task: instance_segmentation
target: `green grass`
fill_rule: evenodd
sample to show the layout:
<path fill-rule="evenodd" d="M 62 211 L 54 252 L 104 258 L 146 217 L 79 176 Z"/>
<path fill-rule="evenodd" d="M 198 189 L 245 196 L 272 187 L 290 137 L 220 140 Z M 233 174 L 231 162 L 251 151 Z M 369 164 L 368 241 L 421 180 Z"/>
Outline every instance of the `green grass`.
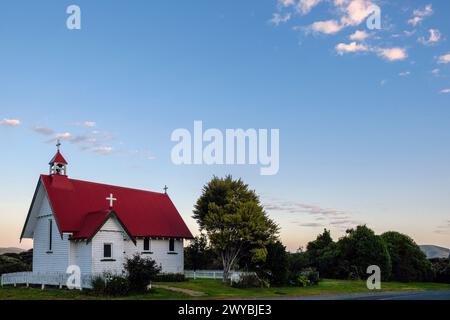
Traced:
<path fill-rule="evenodd" d="M 306 296 L 336 294 L 346 294 L 374 292 L 367 289 L 365 281 L 331 280 L 322 280 L 318 286 L 314 286 L 302 288 L 294 287 L 284 287 L 243 289 L 233 288 L 223 284 L 220 280 L 191 280 L 191 281 L 180 283 L 161 283 L 170 286 L 189 289 L 203 292 L 207 294 L 206 298 L 214 298 L 218 299 L 225 298 L 256 298 L 292 296 Z M 432 290 L 450 290 L 450 284 L 420 283 L 409 283 L 387 282 L 382 284 L 382 291 L 409 291 Z"/>
<path fill-rule="evenodd" d="M 334 294 L 341 294 L 364 293 L 369 292 L 364 281 L 328 280 L 322 280 L 318 286 L 302 288 L 293 287 L 271 288 L 264 289 L 260 288 L 248 289 L 243 289 L 233 288 L 223 284 L 220 280 L 191 280 L 191 281 L 179 283 L 160 283 L 168 286 L 189 289 L 196 291 L 200 291 L 206 294 L 202 299 L 254 298 L 325 295 Z M 86 291 L 81 292 L 77 291 L 62 290 L 49 288 L 45 290 L 41 290 L 38 288 L 29 288 L 5 286 L 4 288 L 0 288 L 0 300 L 71 300 L 127 299 L 136 300 L 175 299 L 194 299 L 182 293 L 178 293 L 162 289 L 153 289 L 150 293 L 139 295 L 134 295 L 123 298 L 101 297 L 90 294 Z M 450 284 L 420 283 L 409 283 L 387 282 L 382 284 L 382 291 L 398 291 L 439 290 L 450 290 Z"/>

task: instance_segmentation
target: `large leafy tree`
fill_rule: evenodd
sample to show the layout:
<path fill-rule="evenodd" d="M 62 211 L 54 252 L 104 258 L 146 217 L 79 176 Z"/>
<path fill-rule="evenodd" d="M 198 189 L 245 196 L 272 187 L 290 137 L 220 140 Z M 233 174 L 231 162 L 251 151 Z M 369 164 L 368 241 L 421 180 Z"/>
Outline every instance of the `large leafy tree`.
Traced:
<path fill-rule="evenodd" d="M 264 261 L 267 254 L 266 245 L 276 240 L 278 233 L 278 226 L 268 217 L 255 192 L 248 187 L 241 179 L 235 180 L 230 176 L 223 178 L 214 177 L 203 189 L 202 194 L 195 205 L 193 218 L 197 221 L 202 231 L 206 231 L 211 245 L 218 253 L 222 261 L 224 273 L 224 282 L 228 279 L 229 273 L 244 251 L 252 253 L 253 262 Z"/>
<path fill-rule="evenodd" d="M 341 274 L 337 276 L 341 277 L 346 274 L 352 278 L 362 278 L 367 276 L 366 271 L 368 266 L 373 265 L 379 266 L 382 272 L 381 276 L 383 280 L 388 280 L 390 277 L 392 268 L 390 256 L 386 245 L 383 239 L 366 226 L 362 225 L 357 227 L 354 229 L 347 230 L 347 235 L 339 240 L 337 244 L 338 256 L 340 266 Z"/>
<path fill-rule="evenodd" d="M 415 243 L 413 239 L 406 235 L 396 232 L 387 232 L 381 235 L 387 246 L 392 262 L 392 279 L 398 281 L 406 282 L 415 281 L 421 281 L 430 280 L 432 277 L 432 267 L 430 262 L 426 259 L 426 255 L 422 252 L 419 246 Z"/>
<path fill-rule="evenodd" d="M 338 253 L 336 243 L 332 240 L 331 234 L 329 230 L 325 229 L 323 233 L 317 236 L 316 240 L 308 243 L 307 248 L 307 255 L 309 259 L 311 265 L 318 270 L 321 276 L 326 277 L 333 277 L 336 272 L 336 262 Z"/>

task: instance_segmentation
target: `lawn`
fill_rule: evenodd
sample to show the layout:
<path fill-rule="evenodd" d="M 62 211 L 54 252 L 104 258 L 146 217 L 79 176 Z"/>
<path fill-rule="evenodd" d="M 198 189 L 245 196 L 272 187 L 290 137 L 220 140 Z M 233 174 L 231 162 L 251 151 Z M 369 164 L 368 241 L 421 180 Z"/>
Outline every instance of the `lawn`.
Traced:
<path fill-rule="evenodd" d="M 162 283 L 165 285 L 199 291 L 206 293 L 205 298 L 221 299 L 234 298 L 256 298 L 300 296 L 328 295 L 331 294 L 346 294 L 374 292 L 368 290 L 365 281 L 333 280 L 326 279 L 321 281 L 318 286 L 314 286 L 302 288 L 296 287 L 284 287 L 244 289 L 233 288 L 225 285 L 219 280 L 192 280 L 187 282 L 177 283 Z M 409 291 L 432 290 L 450 290 L 450 284 L 422 283 L 408 283 L 386 282 L 382 284 L 382 292 L 391 291 Z"/>
<path fill-rule="evenodd" d="M 182 288 L 206 293 L 201 299 L 263 298 L 274 297 L 305 296 L 340 294 L 363 293 L 368 292 L 364 281 L 330 280 L 322 280 L 318 286 L 299 288 L 295 287 L 242 289 L 233 288 L 225 285 L 219 280 L 191 280 L 187 282 L 177 283 L 160 283 L 168 286 Z M 15 300 L 31 300 L 35 299 L 44 300 L 87 300 L 110 299 L 154 300 L 157 299 L 191 299 L 193 298 L 184 294 L 161 289 L 154 289 L 149 293 L 141 295 L 134 295 L 123 298 L 101 297 L 93 295 L 86 291 L 81 292 L 75 291 L 52 289 L 41 290 L 37 288 L 16 288 L 8 286 L 0 289 L 0 300 L 12 299 Z M 387 282 L 382 284 L 382 291 L 407 291 L 430 290 L 450 290 L 450 284 L 418 283 L 407 283 Z"/>

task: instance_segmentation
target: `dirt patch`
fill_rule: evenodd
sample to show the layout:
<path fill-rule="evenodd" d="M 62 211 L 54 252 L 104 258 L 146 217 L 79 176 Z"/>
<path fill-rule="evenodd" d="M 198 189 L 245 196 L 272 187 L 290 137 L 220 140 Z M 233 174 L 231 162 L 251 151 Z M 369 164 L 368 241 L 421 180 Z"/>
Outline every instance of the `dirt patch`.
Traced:
<path fill-rule="evenodd" d="M 207 295 L 205 294 L 207 293 L 192 290 L 188 289 L 174 287 L 163 285 L 156 284 L 152 284 L 152 288 L 157 288 L 175 292 L 183 293 L 190 296 L 195 297 L 199 297 Z"/>

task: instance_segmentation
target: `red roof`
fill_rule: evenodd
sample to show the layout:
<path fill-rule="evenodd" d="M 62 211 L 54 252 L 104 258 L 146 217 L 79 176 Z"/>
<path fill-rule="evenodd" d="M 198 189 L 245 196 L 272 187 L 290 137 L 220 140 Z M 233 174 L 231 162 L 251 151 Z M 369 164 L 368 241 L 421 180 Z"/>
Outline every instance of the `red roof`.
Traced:
<path fill-rule="evenodd" d="M 60 152 L 61 151 L 57 151 L 57 152 L 50 162 L 48 163 L 51 165 L 55 163 L 68 164 L 67 162 Z"/>
<path fill-rule="evenodd" d="M 42 175 L 41 180 L 45 188 L 59 228 L 62 233 L 73 233 L 73 238 L 86 239 L 93 237 L 110 215 L 115 214 L 124 229 L 132 238 L 142 237 L 194 238 L 167 194 L 139 190 L 71 179 L 65 176 L 53 175 Z M 111 195 L 118 200 L 114 202 L 113 208 L 109 209 L 109 202 L 106 198 Z"/>

